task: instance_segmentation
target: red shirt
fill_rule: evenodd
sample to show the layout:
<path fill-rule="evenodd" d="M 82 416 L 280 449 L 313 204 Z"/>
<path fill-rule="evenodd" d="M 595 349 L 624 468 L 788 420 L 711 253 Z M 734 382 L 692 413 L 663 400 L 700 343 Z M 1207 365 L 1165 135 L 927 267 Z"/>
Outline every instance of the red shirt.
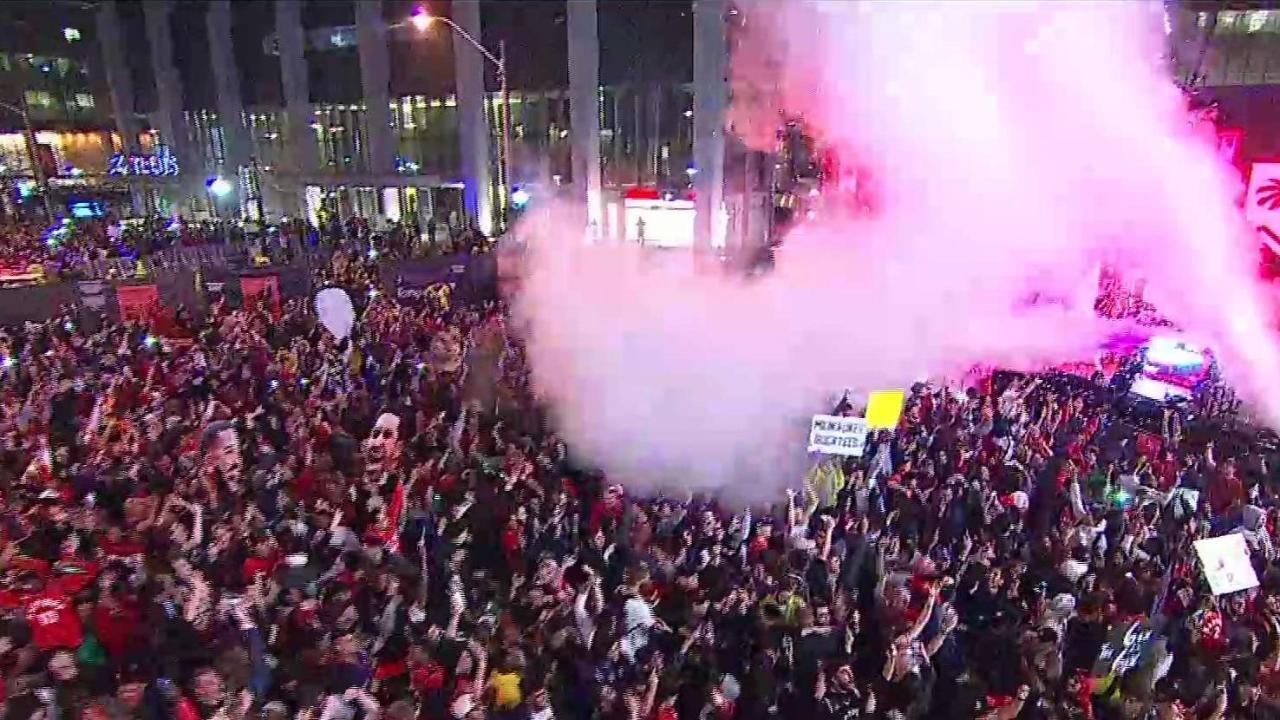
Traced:
<path fill-rule="evenodd" d="M 244 582 L 252 584 L 259 573 L 269 577 L 274 574 L 275 568 L 278 562 L 277 558 L 274 553 L 266 558 L 255 556 L 246 559 L 243 565 L 243 572 Z"/>
<path fill-rule="evenodd" d="M 28 594 L 20 594 L 9 591 L 0 592 L 0 607 L 22 607 L 31 628 L 36 646 L 43 650 L 66 648 L 74 649 L 79 647 L 83 638 L 82 625 L 70 595 L 52 583 L 49 588 L 39 592 Z"/>
<path fill-rule="evenodd" d="M 98 640 L 109 655 L 115 659 L 123 658 L 129 647 L 139 642 L 142 631 L 142 617 L 136 606 L 127 602 L 120 602 L 116 608 L 110 608 L 103 604 L 99 604 L 93 609 L 92 622 Z"/>
<path fill-rule="evenodd" d="M 1214 513 L 1219 514 L 1228 510 L 1237 502 L 1244 503 L 1245 495 L 1243 484 L 1235 475 L 1230 476 L 1220 473 L 1211 482 L 1208 489 L 1208 500 Z"/>

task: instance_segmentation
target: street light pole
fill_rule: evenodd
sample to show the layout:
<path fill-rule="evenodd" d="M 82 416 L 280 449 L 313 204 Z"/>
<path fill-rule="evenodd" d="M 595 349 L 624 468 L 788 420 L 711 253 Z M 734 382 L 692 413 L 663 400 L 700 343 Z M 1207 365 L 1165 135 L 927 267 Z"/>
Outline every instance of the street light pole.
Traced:
<path fill-rule="evenodd" d="M 34 178 L 42 199 L 43 209 L 48 220 L 52 221 L 54 216 L 52 209 L 48 183 L 48 179 L 39 160 L 38 151 L 38 145 L 31 121 L 27 103 L 24 96 L 18 106 L 0 102 L 0 107 L 19 115 L 23 122 L 25 143 Z"/>
<path fill-rule="evenodd" d="M 502 157 L 500 185 L 504 194 L 500 204 L 503 213 L 502 222 L 502 228 L 506 229 L 509 216 L 509 206 L 512 194 L 511 171 L 511 109 L 507 60 L 505 49 L 505 41 L 500 39 L 497 70 L 502 107 L 501 150 Z"/>
<path fill-rule="evenodd" d="M 430 15 L 420 9 L 407 22 L 422 32 L 435 20 L 442 22 L 479 52 L 484 59 L 495 66 L 503 109 L 503 115 L 501 127 L 499 175 L 498 183 L 503 194 L 500 206 L 506 208 L 510 200 L 511 191 L 509 174 L 511 126 L 510 97 L 505 48 L 505 41 L 500 41 L 496 56 L 475 38 L 451 19 L 444 16 Z M 504 228 L 506 223 L 506 212 L 501 221 Z M 391 27 L 402 27 L 405 22 L 400 22 Z"/>

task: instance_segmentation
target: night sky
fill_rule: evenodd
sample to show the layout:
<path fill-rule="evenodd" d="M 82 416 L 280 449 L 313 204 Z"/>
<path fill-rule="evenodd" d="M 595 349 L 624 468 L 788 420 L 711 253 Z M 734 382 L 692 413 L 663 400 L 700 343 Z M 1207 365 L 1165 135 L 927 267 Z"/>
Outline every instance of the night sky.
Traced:
<path fill-rule="evenodd" d="M 602 84 L 692 81 L 692 0 L 600 0 L 598 4 L 600 31 Z M 568 87 L 565 1 L 561 0 L 483 0 L 482 5 L 483 43 L 495 50 L 500 39 L 506 42 L 514 90 Z M 281 100 L 278 59 L 264 52 L 264 39 L 274 32 L 274 4 L 266 0 L 236 0 L 233 7 L 233 37 L 238 60 L 245 105 L 278 106 Z M 444 27 L 437 27 L 412 42 L 391 43 L 392 94 L 448 95 L 454 91 L 452 55 Z M 213 108 L 215 101 L 207 35 L 204 22 L 205 1 L 176 2 L 173 16 L 176 62 L 184 83 L 184 105 L 188 108 Z M 360 99 L 358 52 L 353 48 L 308 54 L 313 102 L 351 102 Z M 123 29 L 138 98 L 137 111 L 146 112 L 155 106 L 154 90 L 141 0 L 120 2 Z M 304 24 L 308 29 L 355 24 L 353 2 L 338 0 L 311 0 L 304 5 Z M 389 23 L 407 18 L 420 3 L 407 0 L 385 0 L 384 11 Z M 430 0 L 425 4 L 433 14 L 448 14 L 450 0 Z"/>

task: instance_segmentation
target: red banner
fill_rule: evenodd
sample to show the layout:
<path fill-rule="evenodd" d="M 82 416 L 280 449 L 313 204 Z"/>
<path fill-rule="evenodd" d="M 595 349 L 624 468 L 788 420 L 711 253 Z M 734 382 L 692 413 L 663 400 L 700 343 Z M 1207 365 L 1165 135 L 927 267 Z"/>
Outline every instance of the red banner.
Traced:
<path fill-rule="evenodd" d="M 153 284 L 145 285 L 122 285 L 117 287 L 117 296 L 122 320 L 127 322 L 133 320 L 148 321 L 152 318 L 155 311 L 159 308 L 160 300 L 157 286 Z"/>
<path fill-rule="evenodd" d="M 268 294 L 272 314 L 278 318 L 281 311 L 280 307 L 281 303 L 278 282 L 278 276 L 271 275 L 269 276 L 247 276 L 241 278 L 241 287 L 244 307 L 249 308 L 262 301 L 261 297 L 264 293 Z"/>

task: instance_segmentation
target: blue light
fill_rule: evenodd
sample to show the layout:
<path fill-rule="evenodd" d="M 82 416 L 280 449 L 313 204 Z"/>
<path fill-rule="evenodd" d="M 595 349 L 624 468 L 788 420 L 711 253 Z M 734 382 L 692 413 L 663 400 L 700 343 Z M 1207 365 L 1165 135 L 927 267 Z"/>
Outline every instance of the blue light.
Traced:
<path fill-rule="evenodd" d="M 522 188 L 516 188 L 511 195 L 511 201 L 513 206 L 517 209 L 523 208 L 530 201 L 531 196 L 527 191 Z"/>

